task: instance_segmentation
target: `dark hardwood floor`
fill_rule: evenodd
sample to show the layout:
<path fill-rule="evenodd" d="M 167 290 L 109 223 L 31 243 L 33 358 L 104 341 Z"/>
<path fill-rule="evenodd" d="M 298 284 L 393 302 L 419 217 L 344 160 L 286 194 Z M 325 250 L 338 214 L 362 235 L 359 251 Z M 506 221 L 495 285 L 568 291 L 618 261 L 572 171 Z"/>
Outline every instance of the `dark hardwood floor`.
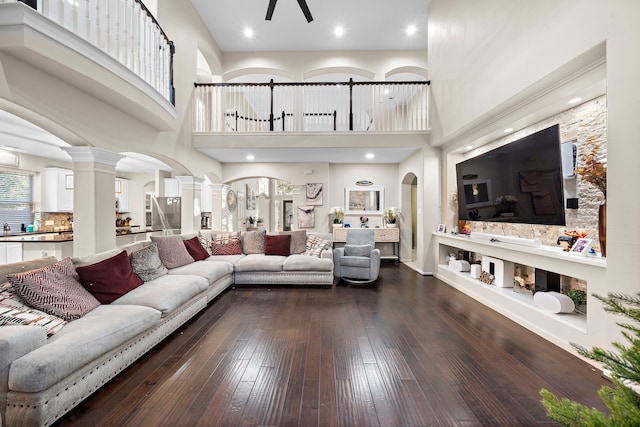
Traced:
<path fill-rule="evenodd" d="M 384 426 L 521 426 L 554 425 L 546 417 L 538 392 L 542 388 L 604 410 L 596 390 L 607 381 L 589 365 L 434 278 L 420 276 L 406 266 L 384 263 L 377 284 L 369 287 L 349 287 L 341 283 L 332 288 L 282 287 L 239 287 L 226 292 L 208 308 L 56 424 L 61 426 Z"/>

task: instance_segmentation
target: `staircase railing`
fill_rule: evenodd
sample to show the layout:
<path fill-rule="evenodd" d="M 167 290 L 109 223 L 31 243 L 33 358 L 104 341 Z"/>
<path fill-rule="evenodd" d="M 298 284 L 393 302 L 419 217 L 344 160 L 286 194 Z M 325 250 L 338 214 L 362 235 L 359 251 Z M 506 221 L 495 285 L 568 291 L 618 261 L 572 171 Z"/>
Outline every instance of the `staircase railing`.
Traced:
<path fill-rule="evenodd" d="M 63 27 L 81 37 L 114 58 L 149 84 L 175 106 L 175 90 L 173 84 L 173 58 L 175 48 L 154 17 L 140 0 L 20 0 Z M 0 3 L 15 3 L 19 0 L 0 0 Z"/>
<path fill-rule="evenodd" d="M 385 82 L 354 82 L 352 78 L 349 82 L 304 82 L 230 83 L 195 84 L 193 131 L 202 133 L 217 132 L 302 132 L 327 131 L 430 131 L 428 108 L 429 90 L 429 81 Z"/>

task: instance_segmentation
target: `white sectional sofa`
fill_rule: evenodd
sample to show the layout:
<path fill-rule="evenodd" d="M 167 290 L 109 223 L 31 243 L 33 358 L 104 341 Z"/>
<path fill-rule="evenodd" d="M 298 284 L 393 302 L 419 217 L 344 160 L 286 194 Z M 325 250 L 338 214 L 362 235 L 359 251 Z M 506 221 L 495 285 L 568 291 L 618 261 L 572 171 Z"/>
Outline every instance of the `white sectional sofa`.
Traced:
<path fill-rule="evenodd" d="M 102 303 L 76 320 L 70 321 L 53 335 L 48 336 L 44 326 L 0 326 L 0 410 L 2 426 L 43 426 L 50 425 L 76 406 L 204 308 L 231 285 L 285 284 L 300 285 L 333 285 L 333 266 L 331 250 L 328 246 L 319 256 L 295 254 L 288 256 L 258 254 L 216 255 L 173 268 L 123 294 L 108 304 Z M 57 261 L 54 257 L 0 266 L 0 283 L 8 275 L 54 265 Z M 86 266 L 94 266 L 122 252 L 119 248 L 87 258 L 73 259 L 77 271 Z M 154 243 L 146 240 L 124 248 L 132 255 Z M 187 241 L 192 236 L 180 236 Z"/>

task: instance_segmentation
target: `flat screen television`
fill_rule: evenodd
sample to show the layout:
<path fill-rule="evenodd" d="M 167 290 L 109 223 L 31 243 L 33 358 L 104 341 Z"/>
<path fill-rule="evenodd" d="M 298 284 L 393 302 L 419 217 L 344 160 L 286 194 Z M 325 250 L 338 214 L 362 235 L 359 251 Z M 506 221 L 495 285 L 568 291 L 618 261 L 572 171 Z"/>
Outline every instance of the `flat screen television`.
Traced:
<path fill-rule="evenodd" d="M 565 220 L 562 163 L 559 129 L 559 125 L 554 125 L 506 145 L 456 164 L 459 220 L 493 221 L 529 224 L 560 225 L 565 226 Z"/>

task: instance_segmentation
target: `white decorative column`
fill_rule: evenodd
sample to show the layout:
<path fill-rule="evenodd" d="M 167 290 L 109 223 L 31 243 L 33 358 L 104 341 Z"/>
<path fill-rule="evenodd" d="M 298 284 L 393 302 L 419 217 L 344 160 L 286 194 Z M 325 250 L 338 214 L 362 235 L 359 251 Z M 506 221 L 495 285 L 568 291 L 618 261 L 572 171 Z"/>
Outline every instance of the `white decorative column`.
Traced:
<path fill-rule="evenodd" d="M 74 231 L 73 252 L 74 256 L 86 256 L 114 248 L 116 244 L 115 217 L 115 166 L 124 156 L 101 149 L 92 147 L 61 147 L 72 156 L 74 175 Z"/>
<path fill-rule="evenodd" d="M 227 195 L 230 189 L 229 185 L 223 184 L 211 184 L 212 194 L 211 230 L 218 231 L 234 231 L 230 226 L 235 211 L 232 213 L 227 205 Z"/>
<path fill-rule="evenodd" d="M 181 195 L 181 233 L 187 233 L 196 232 L 201 229 L 201 185 L 204 180 L 201 178 L 190 176 L 176 176 L 180 183 Z"/>

